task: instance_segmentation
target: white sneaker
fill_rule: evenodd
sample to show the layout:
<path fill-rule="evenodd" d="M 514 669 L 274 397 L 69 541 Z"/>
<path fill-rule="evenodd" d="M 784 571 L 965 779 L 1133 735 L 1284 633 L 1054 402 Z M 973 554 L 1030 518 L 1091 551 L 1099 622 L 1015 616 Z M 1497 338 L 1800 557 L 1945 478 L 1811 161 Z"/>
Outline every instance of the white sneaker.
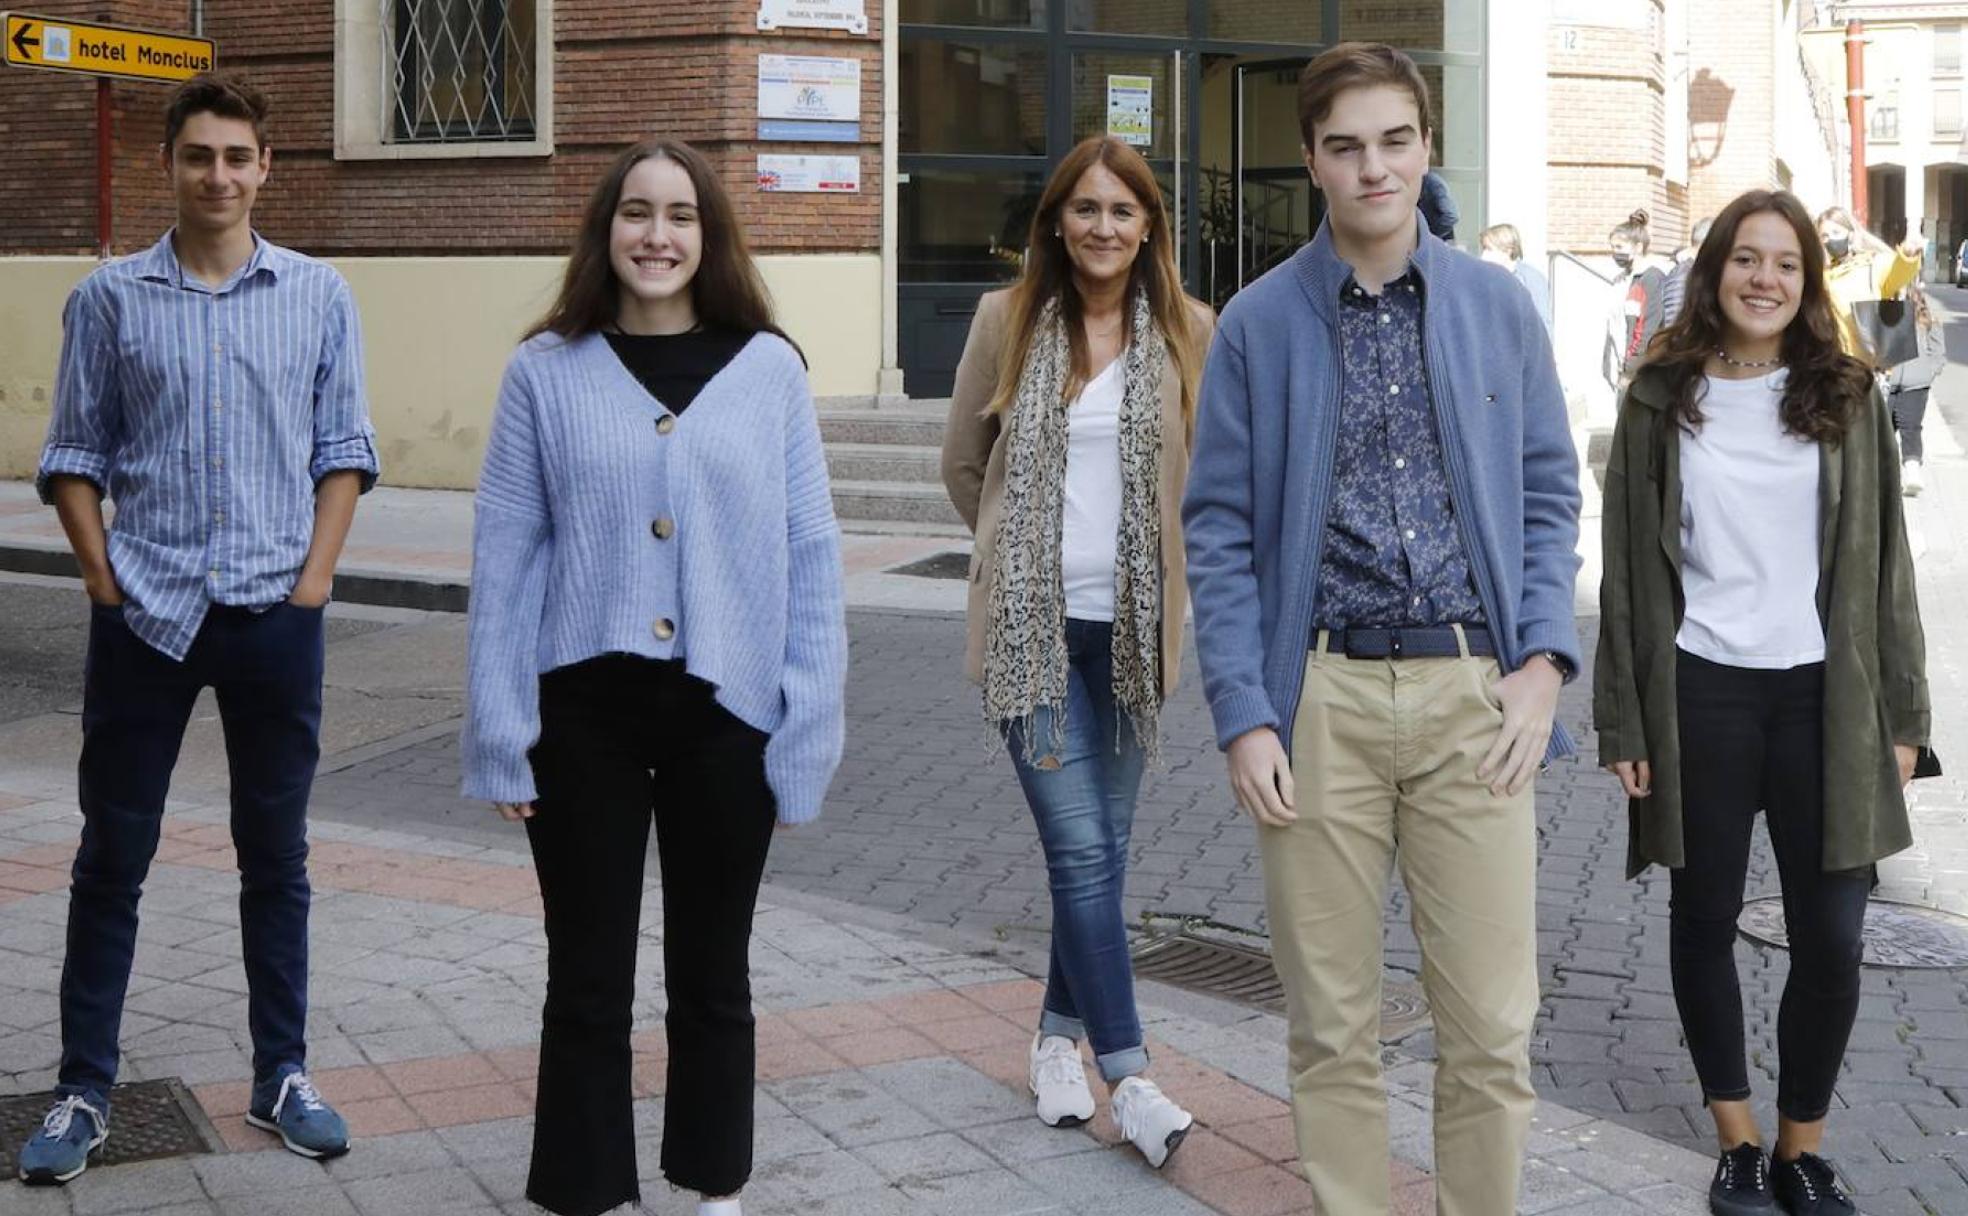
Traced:
<path fill-rule="evenodd" d="M 1063 1036 L 1046 1036 L 1042 1034 L 1035 1036 L 1029 1059 L 1029 1087 L 1036 1100 L 1038 1117 L 1049 1126 L 1077 1126 L 1091 1119 L 1095 1110 L 1094 1099 L 1087 1082 L 1084 1067 L 1077 1043 Z"/>
<path fill-rule="evenodd" d="M 1121 1134 L 1139 1149 L 1152 1167 L 1160 1168 L 1190 1130 L 1194 1121 L 1193 1116 L 1166 1097 L 1155 1083 L 1143 1077 L 1135 1076 L 1122 1080 L 1112 1094 L 1112 1113 Z"/>
<path fill-rule="evenodd" d="M 1924 488 L 1924 480 L 1922 462 L 1915 460 L 1909 460 L 1902 463 L 1902 490 L 1904 497 L 1918 497 Z"/>

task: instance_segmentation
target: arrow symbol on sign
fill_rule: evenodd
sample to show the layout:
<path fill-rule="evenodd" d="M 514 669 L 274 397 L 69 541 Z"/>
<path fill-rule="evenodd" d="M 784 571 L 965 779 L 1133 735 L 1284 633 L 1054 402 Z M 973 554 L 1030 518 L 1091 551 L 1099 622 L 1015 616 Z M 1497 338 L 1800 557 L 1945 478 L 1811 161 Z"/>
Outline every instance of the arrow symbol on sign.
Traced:
<path fill-rule="evenodd" d="M 40 39 L 27 36 L 34 27 L 24 24 L 17 29 L 12 38 L 13 45 L 23 58 L 32 58 L 31 48 L 40 46 Z"/>

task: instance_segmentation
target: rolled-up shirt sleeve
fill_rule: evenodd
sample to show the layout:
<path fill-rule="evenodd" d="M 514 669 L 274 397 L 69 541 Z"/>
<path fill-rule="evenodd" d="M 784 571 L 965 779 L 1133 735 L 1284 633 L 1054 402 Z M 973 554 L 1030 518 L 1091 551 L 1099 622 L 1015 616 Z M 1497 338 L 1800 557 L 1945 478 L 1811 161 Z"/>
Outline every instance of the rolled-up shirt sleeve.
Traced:
<path fill-rule="evenodd" d="M 361 490 L 366 493 L 377 481 L 380 467 L 367 408 L 362 344 L 359 321 L 351 293 L 345 282 L 341 282 L 330 304 L 315 382 L 314 441 L 309 473 L 316 483 L 335 470 L 355 470 L 361 473 Z"/>
<path fill-rule="evenodd" d="M 37 471 L 36 486 L 43 502 L 52 503 L 52 479 L 66 474 L 85 478 L 106 494 L 123 420 L 118 387 L 115 330 L 92 280 L 85 280 L 70 296 L 63 311 L 63 336 L 49 428 Z"/>

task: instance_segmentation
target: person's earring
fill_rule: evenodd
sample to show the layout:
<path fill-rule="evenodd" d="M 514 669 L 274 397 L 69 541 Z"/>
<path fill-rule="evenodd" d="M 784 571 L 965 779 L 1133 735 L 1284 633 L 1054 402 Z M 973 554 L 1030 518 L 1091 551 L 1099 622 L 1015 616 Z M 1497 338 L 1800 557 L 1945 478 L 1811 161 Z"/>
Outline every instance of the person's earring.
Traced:
<path fill-rule="evenodd" d="M 1053 234 L 1055 238 L 1060 238 L 1062 235 L 1060 227 L 1055 227 Z"/>

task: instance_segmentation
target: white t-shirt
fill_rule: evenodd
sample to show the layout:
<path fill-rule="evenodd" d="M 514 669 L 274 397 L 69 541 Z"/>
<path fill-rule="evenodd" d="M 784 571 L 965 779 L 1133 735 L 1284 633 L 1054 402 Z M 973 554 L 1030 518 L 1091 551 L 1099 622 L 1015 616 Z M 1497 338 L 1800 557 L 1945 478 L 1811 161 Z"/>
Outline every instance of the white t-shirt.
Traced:
<path fill-rule="evenodd" d="M 1679 647 L 1716 663 L 1745 668 L 1780 670 L 1824 660 L 1826 646 L 1818 611 L 1820 454 L 1817 443 L 1783 432 L 1778 416 L 1786 372 L 1779 373 L 1737 381 L 1710 377 L 1700 407 L 1705 419 L 1697 433 L 1680 432 L 1682 578 L 1687 608 L 1676 640 Z"/>
<path fill-rule="evenodd" d="M 1123 359 L 1117 358 L 1084 386 L 1081 396 L 1068 408 L 1068 455 L 1065 477 L 1062 547 L 1062 572 L 1067 616 L 1078 620 L 1113 621 L 1118 537 L 1122 506 L 1122 483 L 1118 442 L 1119 414 L 1124 389 Z"/>

